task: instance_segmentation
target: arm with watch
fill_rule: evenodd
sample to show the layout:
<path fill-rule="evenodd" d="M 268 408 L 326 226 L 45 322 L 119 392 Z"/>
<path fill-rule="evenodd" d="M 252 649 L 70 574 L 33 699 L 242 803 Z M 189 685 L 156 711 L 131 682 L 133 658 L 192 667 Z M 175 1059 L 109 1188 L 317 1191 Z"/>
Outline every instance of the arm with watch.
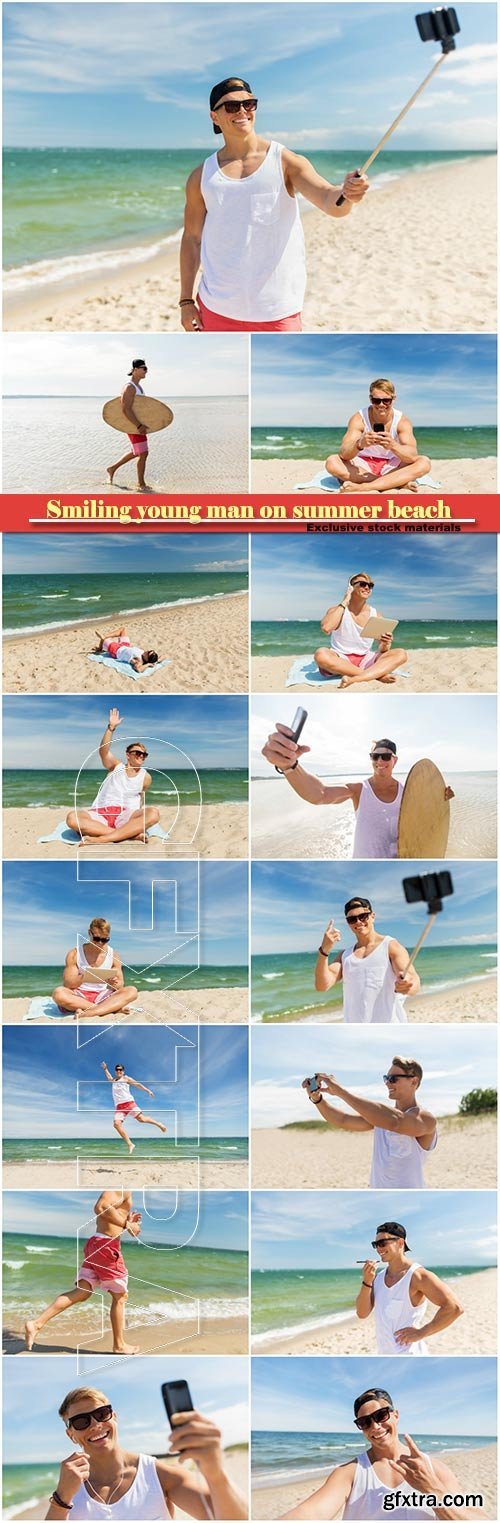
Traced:
<path fill-rule="evenodd" d="M 329 963 L 329 956 L 333 949 L 341 940 L 341 934 L 334 926 L 333 921 L 330 920 L 324 934 L 318 950 L 315 972 L 315 989 L 319 992 L 326 992 L 342 980 L 342 952 L 338 955 L 334 962 Z"/>

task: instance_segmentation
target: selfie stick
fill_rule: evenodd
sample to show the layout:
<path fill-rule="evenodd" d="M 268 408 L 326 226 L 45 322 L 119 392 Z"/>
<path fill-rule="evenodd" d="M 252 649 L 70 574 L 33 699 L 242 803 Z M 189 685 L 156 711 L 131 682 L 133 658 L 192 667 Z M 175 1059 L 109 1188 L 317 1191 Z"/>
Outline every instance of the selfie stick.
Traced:
<path fill-rule="evenodd" d="M 442 49 L 442 53 L 428 74 L 400 112 L 363 165 L 360 170 L 356 172 L 358 176 L 365 174 L 397 127 L 404 118 L 420 95 L 440 68 L 445 58 L 455 47 L 452 34 L 444 36 L 439 35 Z M 436 31 L 448 30 L 447 23 L 447 18 L 455 18 L 450 22 L 454 30 L 459 30 L 455 12 L 443 10 L 427 13 L 430 22 L 437 20 L 444 22 L 444 29 L 441 24 L 435 25 L 425 38 L 419 25 L 419 31 L 424 40 L 437 40 Z M 336 207 L 344 204 L 346 197 L 342 194 L 336 199 Z M 424 21 L 428 17 L 417 17 L 417 27 L 420 20 Z"/>
<path fill-rule="evenodd" d="M 404 968 L 403 976 L 404 978 L 411 967 L 434 923 L 437 917 L 437 911 L 431 914 L 412 953 L 405 969 Z"/>
<path fill-rule="evenodd" d="M 412 883 L 417 882 L 423 886 L 428 908 L 428 919 L 416 945 L 413 950 L 402 976 L 405 977 L 415 960 L 421 948 L 443 907 L 441 895 L 446 895 L 453 892 L 452 880 L 448 873 L 415 880 L 409 879 L 403 880 L 403 886 L 405 890 L 410 887 Z"/>

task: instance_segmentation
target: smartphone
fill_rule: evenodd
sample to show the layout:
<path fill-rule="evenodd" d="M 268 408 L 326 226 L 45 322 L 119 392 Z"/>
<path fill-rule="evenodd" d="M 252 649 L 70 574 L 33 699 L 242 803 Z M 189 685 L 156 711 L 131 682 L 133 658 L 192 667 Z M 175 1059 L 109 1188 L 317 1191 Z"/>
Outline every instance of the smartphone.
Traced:
<path fill-rule="evenodd" d="M 317 1074 L 312 1076 L 312 1077 L 307 1079 L 306 1082 L 309 1093 L 315 1092 L 320 1088 Z"/>
<path fill-rule="evenodd" d="M 297 743 L 306 721 L 308 712 L 300 706 L 296 711 L 291 725 L 292 733 L 292 737 L 295 743 Z"/>
<path fill-rule="evenodd" d="M 161 1389 L 161 1393 L 169 1421 L 171 1421 L 172 1416 L 181 1413 L 194 1410 L 194 1405 L 191 1396 L 188 1384 L 185 1380 L 163 1382 Z"/>
<path fill-rule="evenodd" d="M 376 421 L 373 425 L 373 432 L 377 433 L 384 432 L 385 425 L 382 423 L 377 423 Z"/>

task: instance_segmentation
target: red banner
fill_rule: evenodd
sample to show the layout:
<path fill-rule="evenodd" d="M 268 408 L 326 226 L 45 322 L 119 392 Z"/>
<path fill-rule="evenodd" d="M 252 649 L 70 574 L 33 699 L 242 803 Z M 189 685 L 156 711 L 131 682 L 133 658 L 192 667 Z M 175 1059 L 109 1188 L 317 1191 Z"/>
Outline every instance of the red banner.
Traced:
<path fill-rule="evenodd" d="M 211 495 L 162 498 L 158 496 L 88 497 L 73 493 L 46 495 L 5 494 L 0 497 L 0 527 L 3 532 L 56 532 L 122 529 L 131 532 L 190 530 L 259 532 L 264 531 L 335 532 L 339 531 L 362 532 L 498 532 L 500 528 L 500 497 L 494 494 L 452 495 L 406 493 L 403 489 L 396 497 L 358 494 L 315 495 L 279 494 Z"/>

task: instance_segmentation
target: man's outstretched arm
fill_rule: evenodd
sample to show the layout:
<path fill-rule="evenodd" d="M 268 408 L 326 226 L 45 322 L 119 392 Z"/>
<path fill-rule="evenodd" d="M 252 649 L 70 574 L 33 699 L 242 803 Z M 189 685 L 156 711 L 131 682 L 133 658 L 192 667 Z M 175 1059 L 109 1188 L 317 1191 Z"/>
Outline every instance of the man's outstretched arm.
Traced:
<path fill-rule="evenodd" d="M 358 204 L 364 197 L 369 187 L 369 183 L 366 177 L 356 171 L 348 174 L 342 185 L 334 186 L 316 171 L 308 159 L 287 149 L 283 154 L 283 167 L 286 181 L 292 187 L 296 194 L 300 194 L 327 215 L 336 218 L 342 218 L 350 214 L 353 204 Z M 341 194 L 344 198 L 343 204 L 338 207 L 337 202 Z"/>

